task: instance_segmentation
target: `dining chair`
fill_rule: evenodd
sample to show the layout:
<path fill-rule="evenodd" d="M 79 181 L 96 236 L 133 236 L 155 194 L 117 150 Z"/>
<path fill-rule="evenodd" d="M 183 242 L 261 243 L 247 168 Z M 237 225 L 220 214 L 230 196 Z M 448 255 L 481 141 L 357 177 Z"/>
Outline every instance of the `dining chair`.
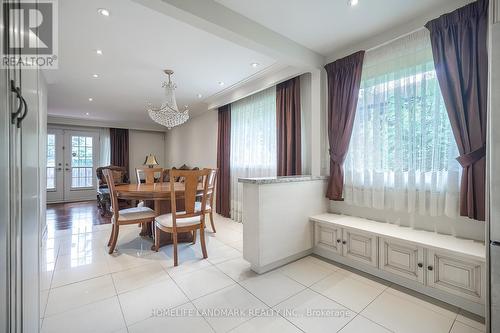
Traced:
<path fill-rule="evenodd" d="M 137 183 L 141 184 L 143 179 L 146 184 L 151 184 L 155 183 L 155 180 L 161 181 L 161 178 L 163 174 L 163 168 L 135 168 Z M 144 175 L 144 178 L 141 178 L 141 175 Z M 158 175 L 158 177 L 154 176 Z"/>
<path fill-rule="evenodd" d="M 201 195 L 201 208 L 206 206 L 210 169 L 204 169 L 202 170 L 170 170 L 169 174 L 170 178 L 171 206 L 171 213 L 158 216 L 155 219 L 155 249 L 157 252 L 159 248 L 160 230 L 172 234 L 174 254 L 174 266 L 178 265 L 177 237 L 178 233 L 196 232 L 200 230 L 200 240 L 203 258 L 208 258 L 205 241 L 205 209 L 197 209 L 196 200 Z M 176 187 L 180 185 L 174 181 L 180 177 L 184 177 L 183 183 L 184 193 L 182 200 L 184 201 L 184 211 L 177 211 L 176 203 L 178 199 L 176 195 Z M 200 177 L 202 180 L 200 184 Z"/>
<path fill-rule="evenodd" d="M 215 194 L 216 182 L 218 173 L 218 169 L 208 169 L 210 170 L 208 178 L 207 200 L 205 210 L 205 214 L 209 214 L 211 226 L 214 233 L 216 233 L 216 232 L 213 215 L 213 211 Z M 201 202 L 197 201 L 199 202 L 196 202 L 197 207 L 196 208 L 197 210 L 201 210 Z"/>
<path fill-rule="evenodd" d="M 113 254 L 117 242 L 120 225 L 139 224 L 152 223 L 156 216 L 155 211 L 147 207 L 137 207 L 119 210 L 118 199 L 116 194 L 115 185 L 112 172 L 107 169 L 102 171 L 108 184 L 111 200 L 111 208 L 113 215 L 111 219 L 112 225 L 112 231 L 108 242 L 109 254 Z"/>

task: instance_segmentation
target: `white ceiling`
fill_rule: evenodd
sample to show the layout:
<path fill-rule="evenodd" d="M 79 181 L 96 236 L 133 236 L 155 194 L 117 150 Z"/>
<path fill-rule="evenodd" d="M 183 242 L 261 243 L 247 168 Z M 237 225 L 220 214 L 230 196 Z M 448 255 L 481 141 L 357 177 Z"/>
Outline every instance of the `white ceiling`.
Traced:
<path fill-rule="evenodd" d="M 291 42 L 299 48 L 290 48 L 299 54 L 310 53 L 322 58 L 373 37 L 423 16 L 435 17 L 443 13 L 443 8 L 458 7 L 471 0 L 359 0 L 357 7 L 349 7 L 346 0 L 215 0 L 206 0 L 195 8 L 206 8 L 222 15 L 215 20 L 215 25 L 238 27 L 247 35 L 241 37 L 242 44 L 217 32 L 225 29 L 204 29 L 195 13 L 177 16 L 170 9 L 163 13 L 130 0 L 59 0 L 59 69 L 44 72 L 49 84 L 48 103 L 49 115 L 111 123 L 130 124 L 130 128 L 154 128 L 155 124 L 148 118 L 145 108 L 148 102 L 160 105 L 163 93 L 161 83 L 165 78 L 162 70 L 166 68 L 175 70 L 174 80 L 178 87 L 177 92 L 178 106 L 188 105 L 193 115 L 203 112 L 214 95 L 218 96 L 240 82 L 262 80 L 264 73 L 271 73 L 273 69 L 288 65 L 287 61 L 248 43 L 249 37 L 265 39 L 276 33 L 271 40 L 276 41 L 276 50 Z M 134 0 L 152 4 L 171 3 L 185 4 L 174 0 Z M 98 7 L 111 10 L 111 16 L 106 18 L 97 14 Z M 218 3 L 232 10 L 229 17 Z M 96 55 L 95 49 L 103 49 L 103 56 Z M 254 62 L 261 64 L 257 69 L 250 66 Z M 91 78 L 94 73 L 100 74 L 100 79 Z M 194 21 L 184 20 L 180 17 L 189 17 Z M 226 84 L 220 87 L 217 81 L 222 81 Z M 196 94 L 204 95 L 201 99 Z"/>
<path fill-rule="evenodd" d="M 59 0 L 59 69 L 43 72 L 49 83 L 48 103 L 49 115 L 106 121 L 129 122 L 132 127 L 147 127 L 155 124 L 146 116 L 145 105 L 150 102 L 160 105 L 163 93 L 161 83 L 166 77 L 161 71 L 166 68 L 175 70 L 174 80 L 178 87 L 176 91 L 179 106 L 188 105 L 194 114 L 207 109 L 201 102 L 206 98 L 274 64 L 273 59 L 200 30 L 128 0 Z M 109 9 L 112 15 L 107 18 L 97 15 L 97 9 L 102 7 Z M 96 55 L 95 49 L 102 49 L 103 56 Z M 261 64 L 257 69 L 250 66 L 254 62 Z M 98 73 L 101 78 L 93 79 L 92 73 Z M 220 87 L 217 81 L 222 81 L 226 84 Z M 196 94 L 202 94 L 203 98 L 199 99 Z M 92 102 L 87 101 L 89 97 L 93 98 Z"/>
<path fill-rule="evenodd" d="M 419 17 L 435 13 L 432 17 L 436 17 L 443 13 L 435 9 L 455 4 L 457 8 L 468 0 L 359 0 L 358 6 L 350 7 L 347 0 L 254 0 L 250 1 L 242 0 L 214 0 L 221 4 L 278 33 L 283 35 L 308 48 L 326 56 L 371 37 L 387 31 L 392 28 L 403 25 Z"/>

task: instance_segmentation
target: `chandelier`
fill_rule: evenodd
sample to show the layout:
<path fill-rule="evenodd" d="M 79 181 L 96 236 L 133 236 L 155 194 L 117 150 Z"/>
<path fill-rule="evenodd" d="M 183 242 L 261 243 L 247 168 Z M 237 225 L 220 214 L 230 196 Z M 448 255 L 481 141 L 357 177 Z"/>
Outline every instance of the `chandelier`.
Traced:
<path fill-rule="evenodd" d="M 170 129 L 176 126 L 178 126 L 186 122 L 189 118 L 189 112 L 187 105 L 183 111 L 179 111 L 176 101 L 175 94 L 176 85 L 171 81 L 171 76 L 174 72 L 168 69 L 163 71 L 168 77 L 168 82 L 163 82 L 162 88 L 165 88 L 165 97 L 163 102 L 160 107 L 155 107 L 149 103 L 147 109 L 149 115 L 151 119 L 157 123 L 162 125 Z"/>

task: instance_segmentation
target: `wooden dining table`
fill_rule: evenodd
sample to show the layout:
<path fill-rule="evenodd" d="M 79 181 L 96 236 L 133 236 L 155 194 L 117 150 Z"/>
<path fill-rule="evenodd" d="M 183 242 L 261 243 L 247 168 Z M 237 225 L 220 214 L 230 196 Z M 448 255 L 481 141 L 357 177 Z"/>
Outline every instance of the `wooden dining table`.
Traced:
<path fill-rule="evenodd" d="M 115 190 L 118 198 L 128 200 L 141 200 L 146 202 L 144 203 L 152 202 L 155 211 L 157 215 L 161 215 L 161 201 L 171 201 L 171 182 L 158 182 L 160 183 L 146 184 L 134 184 L 116 185 Z M 181 182 L 174 182 L 177 203 L 180 199 L 184 199 L 185 184 Z M 164 246 L 173 242 L 172 234 L 164 232 L 160 230 L 160 246 Z M 153 226 L 150 224 L 143 224 L 140 234 L 142 236 L 147 236 L 153 238 L 154 230 Z M 189 232 L 187 233 L 178 233 L 178 242 L 193 242 L 193 234 Z M 201 196 L 203 192 L 203 185 L 199 183 L 198 192 Z"/>

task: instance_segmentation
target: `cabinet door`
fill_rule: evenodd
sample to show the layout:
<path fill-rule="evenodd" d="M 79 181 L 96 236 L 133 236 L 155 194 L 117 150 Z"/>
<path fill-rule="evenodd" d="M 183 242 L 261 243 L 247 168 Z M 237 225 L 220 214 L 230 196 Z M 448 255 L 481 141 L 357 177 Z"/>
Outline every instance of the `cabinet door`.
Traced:
<path fill-rule="evenodd" d="M 342 251 L 344 257 L 362 262 L 370 265 L 376 267 L 378 266 L 378 258 L 377 237 L 371 234 L 360 231 L 348 229 L 343 229 L 343 239 L 342 244 L 343 253 Z"/>
<path fill-rule="evenodd" d="M 320 247 L 333 252 L 340 254 L 342 253 L 342 233 L 341 228 L 334 225 L 328 224 L 324 224 L 317 222 L 315 224 L 315 246 Z"/>
<path fill-rule="evenodd" d="M 484 302 L 484 298 L 485 288 L 484 284 L 485 276 L 485 268 L 484 263 L 477 261 L 463 258 L 456 255 L 451 255 L 444 252 L 428 250 L 427 271 L 427 282 L 428 286 L 445 291 L 470 300 L 476 302 L 480 303 Z"/>
<path fill-rule="evenodd" d="M 379 241 L 379 255 L 380 253 L 379 266 L 380 269 L 424 284 L 424 251 L 422 247 L 390 239 L 380 238 Z"/>

